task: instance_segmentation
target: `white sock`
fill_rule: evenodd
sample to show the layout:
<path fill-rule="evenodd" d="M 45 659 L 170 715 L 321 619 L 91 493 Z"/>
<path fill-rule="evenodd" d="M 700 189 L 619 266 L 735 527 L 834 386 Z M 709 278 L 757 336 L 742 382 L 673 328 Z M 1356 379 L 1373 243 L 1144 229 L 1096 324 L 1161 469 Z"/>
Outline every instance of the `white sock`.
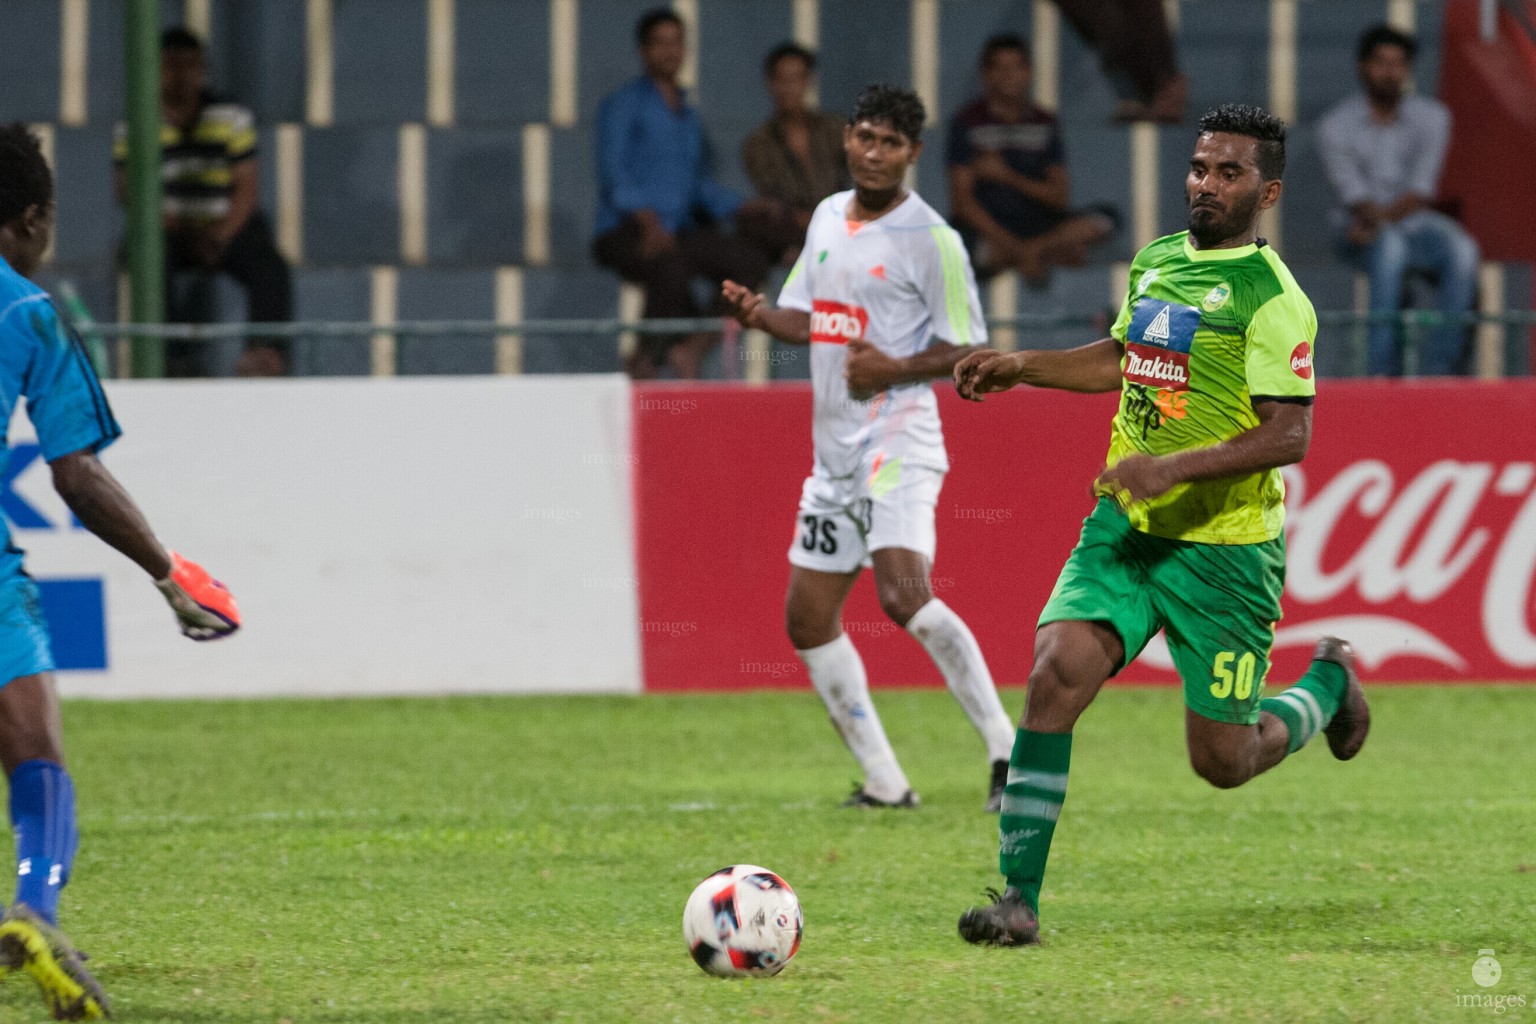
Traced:
<path fill-rule="evenodd" d="M 905 627 L 924 647 L 943 675 L 951 691 L 966 713 L 986 744 L 989 760 L 1009 760 L 1015 739 L 1015 730 L 1012 721 L 1004 711 L 994 683 L 974 635 L 960 617 L 939 599 L 933 598 L 913 615 Z"/>
<path fill-rule="evenodd" d="M 823 700 L 834 725 L 866 774 L 865 791 L 878 799 L 889 802 L 898 802 L 910 787 L 884 732 L 880 719 L 870 699 L 866 675 L 861 658 L 846 634 L 840 634 L 836 640 L 818 647 L 797 652 L 809 671 L 814 687 Z"/>

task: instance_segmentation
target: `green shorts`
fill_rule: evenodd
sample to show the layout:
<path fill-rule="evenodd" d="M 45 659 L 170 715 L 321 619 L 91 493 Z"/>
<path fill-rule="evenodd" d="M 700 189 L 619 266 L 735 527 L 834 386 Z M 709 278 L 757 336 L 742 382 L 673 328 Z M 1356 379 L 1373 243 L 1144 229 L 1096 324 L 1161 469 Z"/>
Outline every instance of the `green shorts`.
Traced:
<path fill-rule="evenodd" d="M 1216 721 L 1240 724 L 1256 723 L 1283 590 L 1285 554 L 1284 538 L 1237 546 L 1171 540 L 1137 532 L 1112 501 L 1103 498 L 1085 521 L 1079 541 L 1070 556 L 1039 619 L 1039 625 L 1060 621 L 1101 621 L 1110 624 L 1122 639 L 1128 664 L 1160 630 L 1164 630 L 1173 662 L 1183 681 L 1186 705 L 1198 714 Z"/>

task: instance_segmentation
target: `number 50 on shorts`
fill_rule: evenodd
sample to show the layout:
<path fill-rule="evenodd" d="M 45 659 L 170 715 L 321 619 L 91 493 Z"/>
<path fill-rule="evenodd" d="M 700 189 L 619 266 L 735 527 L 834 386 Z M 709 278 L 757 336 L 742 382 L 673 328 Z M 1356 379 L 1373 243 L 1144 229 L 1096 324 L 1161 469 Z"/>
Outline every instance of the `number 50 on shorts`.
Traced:
<path fill-rule="evenodd" d="M 1240 655 L 1231 651 L 1222 651 L 1216 655 L 1213 665 L 1213 681 L 1210 686 L 1210 694 L 1217 699 L 1233 698 L 1245 701 L 1253 695 L 1258 659 L 1253 653 L 1247 652 Z"/>

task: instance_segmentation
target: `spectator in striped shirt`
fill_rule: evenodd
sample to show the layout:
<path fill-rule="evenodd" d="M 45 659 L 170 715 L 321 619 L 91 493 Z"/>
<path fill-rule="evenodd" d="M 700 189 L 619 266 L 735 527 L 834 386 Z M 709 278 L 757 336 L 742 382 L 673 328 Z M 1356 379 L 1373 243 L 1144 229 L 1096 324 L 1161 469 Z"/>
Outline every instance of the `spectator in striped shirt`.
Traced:
<path fill-rule="evenodd" d="M 255 128 L 249 108 L 218 98 L 208 87 L 206 55 L 201 41 L 184 27 L 166 29 L 161 38 L 161 66 L 163 223 L 166 237 L 166 318 L 173 322 L 197 322 L 208 318 L 202 304 L 184 300 L 175 278 L 187 269 L 230 274 L 246 291 L 249 321 L 261 324 L 292 320 L 292 286 L 290 268 L 277 249 L 267 218 L 259 208 L 260 187 Z M 285 339 L 253 336 L 246 343 L 235 371 L 243 376 L 275 376 L 289 373 L 290 343 Z M 206 343 L 169 342 L 166 351 L 166 376 L 205 376 L 209 372 Z M 125 126 L 119 124 L 114 150 L 117 196 L 122 203 L 126 190 L 127 135 Z"/>

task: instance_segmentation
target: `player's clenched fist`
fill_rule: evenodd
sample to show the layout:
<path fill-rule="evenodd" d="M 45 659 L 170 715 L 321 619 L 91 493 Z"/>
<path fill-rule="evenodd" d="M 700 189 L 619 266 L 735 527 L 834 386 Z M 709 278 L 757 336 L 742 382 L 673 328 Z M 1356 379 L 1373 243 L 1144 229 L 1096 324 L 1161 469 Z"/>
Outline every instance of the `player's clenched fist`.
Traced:
<path fill-rule="evenodd" d="M 230 635 L 240 627 L 240 617 L 237 605 L 230 591 L 201 566 L 171 551 L 172 568 L 169 577 L 154 582 L 172 608 L 184 635 L 198 641 L 218 639 Z"/>
<path fill-rule="evenodd" d="M 1022 378 L 1022 368 L 1016 355 L 1003 353 L 988 349 L 980 349 L 968 354 L 954 366 L 954 379 L 958 393 L 964 398 L 980 402 L 985 394 L 1007 390 L 1018 384 Z"/>
<path fill-rule="evenodd" d="M 730 280 L 725 280 L 722 284 L 721 295 L 728 305 L 732 316 L 746 328 L 763 328 L 760 318 L 766 300 L 764 295 Z"/>

